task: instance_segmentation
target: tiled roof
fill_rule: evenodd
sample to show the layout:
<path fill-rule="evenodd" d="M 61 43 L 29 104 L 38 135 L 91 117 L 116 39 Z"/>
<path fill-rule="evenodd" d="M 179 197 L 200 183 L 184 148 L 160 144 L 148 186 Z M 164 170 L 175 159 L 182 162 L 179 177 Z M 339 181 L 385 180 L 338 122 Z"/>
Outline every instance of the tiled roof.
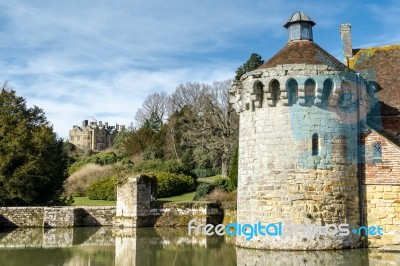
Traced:
<path fill-rule="evenodd" d="M 381 115 L 400 115 L 400 45 L 392 45 L 390 46 L 386 46 L 353 50 L 354 57 L 349 60 L 350 67 L 359 72 L 368 79 L 375 81 L 378 89 L 378 96 L 380 103 Z"/>
<path fill-rule="evenodd" d="M 267 68 L 274 67 L 278 65 L 289 64 L 307 64 L 326 65 L 330 67 L 335 70 L 348 70 L 347 66 L 338 60 L 312 41 L 304 40 L 299 40 L 297 41 L 291 41 L 269 60 L 259 67 L 259 69 L 263 68 Z"/>

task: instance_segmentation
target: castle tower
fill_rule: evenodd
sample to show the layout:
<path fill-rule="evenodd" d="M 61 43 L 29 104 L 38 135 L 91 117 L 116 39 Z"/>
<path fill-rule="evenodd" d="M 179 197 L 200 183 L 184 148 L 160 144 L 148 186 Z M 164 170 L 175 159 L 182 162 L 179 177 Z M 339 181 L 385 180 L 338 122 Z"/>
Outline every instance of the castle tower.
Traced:
<path fill-rule="evenodd" d="M 308 16 L 301 12 L 296 12 L 283 27 L 288 29 L 289 41 L 279 52 L 257 69 L 242 76 L 240 80 L 233 83 L 231 90 L 231 104 L 240 116 L 239 147 L 239 167 L 237 219 L 238 224 L 256 224 L 261 221 L 261 225 L 282 223 L 284 232 L 289 228 L 288 223 L 306 225 L 313 230 L 306 235 L 303 229 L 293 234 L 282 232 L 285 236 L 256 235 L 250 240 L 244 235 L 236 237 L 237 245 L 250 248 L 271 249 L 336 249 L 359 246 L 359 237 L 350 231 L 347 235 L 343 231 L 335 232 L 335 227 L 330 225 L 348 224 L 349 231 L 360 226 L 359 196 L 357 169 L 358 153 L 358 127 L 365 119 L 368 101 L 365 85 L 358 75 L 313 42 L 312 28 L 315 24 Z M 321 233 L 316 231 L 329 227 L 329 233 Z M 269 227 L 270 232 L 274 232 L 274 227 Z"/>

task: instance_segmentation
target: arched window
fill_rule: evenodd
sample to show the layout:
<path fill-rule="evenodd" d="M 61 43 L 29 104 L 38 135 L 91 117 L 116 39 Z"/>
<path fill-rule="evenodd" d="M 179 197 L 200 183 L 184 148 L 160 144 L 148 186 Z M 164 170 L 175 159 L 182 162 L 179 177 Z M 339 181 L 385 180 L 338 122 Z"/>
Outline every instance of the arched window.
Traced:
<path fill-rule="evenodd" d="M 288 101 L 289 105 L 292 105 L 296 103 L 297 102 L 298 88 L 298 84 L 296 80 L 294 79 L 290 79 L 287 81 L 287 85 Z"/>
<path fill-rule="evenodd" d="M 270 82 L 270 91 L 272 98 L 273 103 L 275 106 L 280 97 L 280 84 L 278 80 L 274 79 L 274 80 Z"/>
<path fill-rule="evenodd" d="M 312 136 L 312 155 L 315 156 L 319 154 L 319 143 L 318 134 L 314 133 Z"/>
<path fill-rule="evenodd" d="M 316 85 L 314 80 L 312 79 L 307 79 L 304 85 L 305 97 L 305 104 L 307 105 L 311 105 L 314 103 L 315 91 Z"/>
<path fill-rule="evenodd" d="M 264 94 L 263 85 L 261 81 L 256 81 L 253 86 L 253 90 L 255 95 L 254 106 L 260 108 L 262 107 L 263 100 Z"/>
<path fill-rule="evenodd" d="M 323 89 L 322 93 L 321 106 L 323 107 L 327 107 L 329 103 L 329 99 L 333 89 L 333 81 L 330 79 L 326 79 L 323 84 Z"/>

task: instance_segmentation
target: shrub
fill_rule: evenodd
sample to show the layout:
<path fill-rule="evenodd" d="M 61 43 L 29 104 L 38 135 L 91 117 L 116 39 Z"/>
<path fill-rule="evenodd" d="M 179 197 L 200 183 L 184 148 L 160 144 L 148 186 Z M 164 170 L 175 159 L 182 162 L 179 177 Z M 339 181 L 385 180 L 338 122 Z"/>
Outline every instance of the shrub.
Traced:
<path fill-rule="evenodd" d="M 220 176 L 218 177 L 217 177 L 213 183 L 215 187 L 223 191 L 228 192 L 229 190 L 229 186 L 230 180 L 227 178 Z"/>
<path fill-rule="evenodd" d="M 208 177 L 217 175 L 221 174 L 221 172 L 219 168 L 197 168 L 193 170 L 194 175 L 197 177 Z"/>
<path fill-rule="evenodd" d="M 159 172 L 157 171 L 179 174 L 191 175 L 190 171 L 181 163 L 175 160 L 167 160 L 155 159 L 153 160 L 146 160 L 141 162 L 136 165 L 133 166 L 133 171 L 136 172 L 146 173 L 147 172 Z"/>
<path fill-rule="evenodd" d="M 113 152 L 100 152 L 98 153 L 88 157 L 86 157 L 74 163 L 69 167 L 68 171 L 70 175 L 77 171 L 85 165 L 91 163 L 97 164 L 100 165 L 109 165 L 114 164 L 118 162 L 122 162 L 128 164 L 130 163 L 128 159 L 123 155 L 117 154 Z"/>
<path fill-rule="evenodd" d="M 157 181 L 157 197 L 161 198 L 164 197 L 168 197 L 178 195 L 186 192 L 190 192 L 195 190 L 196 186 L 196 182 L 192 177 L 182 174 L 178 174 L 166 172 L 160 172 L 162 171 L 158 172 L 151 173 L 156 177 Z"/>
<path fill-rule="evenodd" d="M 216 188 L 213 190 L 208 194 L 203 197 L 203 200 L 207 201 L 216 202 L 222 202 L 226 201 L 230 197 L 228 192 L 220 189 L 218 188 Z"/>
<path fill-rule="evenodd" d="M 215 185 L 214 184 L 206 183 L 201 183 L 197 188 L 193 199 L 196 200 L 198 200 L 208 194 L 215 189 Z"/>
<path fill-rule="evenodd" d="M 121 159 L 118 155 L 112 152 L 111 153 L 105 152 L 101 152 L 91 157 L 90 162 L 97 164 L 102 165 L 114 164 L 115 163 Z"/>
<path fill-rule="evenodd" d="M 88 195 L 89 199 L 94 200 L 110 200 L 108 201 L 116 200 L 116 186 L 115 177 L 111 177 L 106 179 L 98 180 L 91 184 L 88 189 Z"/>
<path fill-rule="evenodd" d="M 107 178 L 115 174 L 119 170 L 110 165 L 106 166 L 102 166 L 91 163 L 86 165 L 76 172 L 69 176 L 65 185 L 65 195 L 82 196 L 86 196 L 88 187 L 94 182 L 98 180 Z"/>
<path fill-rule="evenodd" d="M 88 164 L 86 161 L 82 159 L 82 160 L 77 161 L 73 163 L 73 164 L 69 166 L 68 171 L 69 175 L 71 175 L 76 172 L 85 165 Z"/>
<path fill-rule="evenodd" d="M 221 200 L 221 207 L 225 210 L 236 210 L 237 208 L 237 192 L 235 191 L 228 193 L 227 199 L 226 197 L 222 202 Z"/>

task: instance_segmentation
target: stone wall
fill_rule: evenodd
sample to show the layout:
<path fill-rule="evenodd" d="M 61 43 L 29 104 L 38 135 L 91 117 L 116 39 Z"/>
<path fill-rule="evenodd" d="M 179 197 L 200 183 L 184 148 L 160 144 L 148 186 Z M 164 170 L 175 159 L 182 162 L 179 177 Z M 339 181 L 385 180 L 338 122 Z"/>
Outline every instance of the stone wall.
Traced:
<path fill-rule="evenodd" d="M 222 223 L 223 217 L 223 211 L 219 204 L 206 202 L 192 202 L 160 203 L 153 203 L 146 212 L 141 211 L 141 217 L 129 216 L 120 216 L 116 219 L 116 207 L 0 207 L 0 227 L 38 227 L 61 228 L 99 226 L 141 227 L 149 226 L 166 227 L 186 227 L 190 220 L 195 219 L 196 224 L 217 224 Z M 132 223 L 132 221 L 140 221 L 140 223 Z"/>
<path fill-rule="evenodd" d="M 145 175 L 141 175 L 134 177 L 128 177 L 124 183 L 118 186 L 117 191 L 117 209 L 116 213 L 115 226 L 121 227 L 172 226 L 176 227 L 181 226 L 187 226 L 190 220 L 196 219 L 196 224 L 205 224 L 209 223 L 216 224 L 221 223 L 223 219 L 223 212 L 219 204 L 203 202 L 189 202 L 165 203 L 156 201 L 156 189 L 157 183 L 156 179 Z"/>
<path fill-rule="evenodd" d="M 152 208 L 155 203 L 157 184 L 156 178 L 143 175 L 132 177 L 127 177 L 125 183 L 119 185 L 117 189 L 117 205 L 115 223 L 116 226 L 125 227 L 145 227 L 154 225 L 156 216 L 151 213 Z"/>
<path fill-rule="evenodd" d="M 43 227 L 44 213 L 44 207 L 0 207 L 0 227 Z"/>
<path fill-rule="evenodd" d="M 281 221 L 288 220 L 294 223 L 304 224 L 310 222 L 319 224 L 340 223 L 345 221 L 354 227 L 359 226 L 357 163 L 350 163 L 356 150 L 349 142 L 356 143 L 356 132 L 344 134 L 348 136 L 347 140 L 334 135 L 339 133 L 341 129 L 335 125 L 334 121 L 326 121 L 323 117 L 323 112 L 314 107 L 308 111 L 299 107 L 298 113 L 291 113 L 285 106 L 276 106 L 273 111 L 266 108 L 258 109 L 254 112 L 243 112 L 240 117 L 239 166 L 238 213 L 238 222 L 252 224 L 261 221 L 268 223 L 277 223 Z M 252 241 L 246 241 L 244 236 L 237 238 L 237 244 L 241 246 L 258 248 L 315 249 L 324 249 L 357 246 L 357 239 L 352 236 L 345 238 L 332 238 L 321 241 L 315 237 L 307 239 L 299 235 L 289 239 L 273 239 L 266 237 L 257 237 Z M 311 136 L 315 132 L 319 132 L 319 155 L 313 156 L 311 150 L 312 143 Z M 315 116 L 311 120 L 315 125 L 302 120 L 303 116 Z M 293 125 L 300 127 L 297 131 L 293 132 Z"/>
<path fill-rule="evenodd" d="M 386 245 L 400 244 L 400 185 L 368 185 L 368 184 L 364 186 L 365 195 L 364 206 L 364 220 L 366 226 L 381 226 L 383 229 L 383 236 L 368 237 L 368 247 L 378 247 Z"/>
<path fill-rule="evenodd" d="M 159 218 L 157 218 L 154 225 L 160 227 L 168 227 L 172 226 L 177 227 L 184 227 L 188 225 L 189 221 L 194 219 L 196 224 L 214 224 L 214 225 L 222 223 L 223 219 L 223 212 L 219 204 L 215 203 L 203 202 L 179 202 L 175 203 L 171 202 L 162 204 L 159 208 L 155 208 L 151 210 L 152 215 L 154 215 Z"/>
<path fill-rule="evenodd" d="M 116 211 L 115 212 L 115 207 L 0 207 L 0 227 L 65 227 L 88 226 L 112 226 Z"/>
<path fill-rule="evenodd" d="M 361 87 L 360 94 L 356 93 L 359 86 L 363 86 L 354 72 L 341 72 L 327 65 L 295 64 L 285 64 L 274 67 L 252 71 L 243 76 L 239 82 L 233 84 L 231 91 L 231 102 L 236 111 L 240 114 L 238 194 L 237 221 L 242 224 L 290 222 L 296 224 L 304 224 L 311 223 L 319 225 L 347 223 L 353 228 L 360 226 L 359 195 L 357 169 L 359 148 L 357 121 L 364 118 L 370 107 L 365 87 Z M 247 241 L 244 236 L 237 237 L 237 245 L 244 247 L 266 249 L 336 249 L 348 247 L 356 247 L 360 245 L 359 237 L 352 235 L 343 237 L 335 236 L 306 236 L 299 234 L 284 238 L 255 236 L 252 241 Z M 357 96 L 359 105 L 354 104 Z"/>
<path fill-rule="evenodd" d="M 78 209 L 79 214 L 78 216 L 80 220 L 77 221 L 77 224 L 83 226 L 112 226 L 114 221 L 114 218 L 116 214 L 116 208 L 112 206 L 113 207 L 90 207 L 86 206 Z"/>

